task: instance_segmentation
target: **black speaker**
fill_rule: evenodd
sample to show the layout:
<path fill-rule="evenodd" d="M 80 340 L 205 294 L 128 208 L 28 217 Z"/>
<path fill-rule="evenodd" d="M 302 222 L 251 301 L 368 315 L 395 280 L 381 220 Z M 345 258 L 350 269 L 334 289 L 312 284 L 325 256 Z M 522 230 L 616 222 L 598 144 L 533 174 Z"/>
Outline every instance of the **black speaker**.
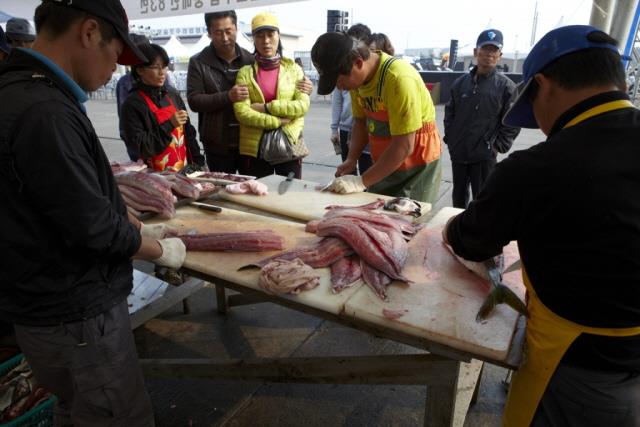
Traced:
<path fill-rule="evenodd" d="M 452 39 L 450 42 L 449 59 L 449 63 L 448 67 L 453 70 L 455 69 L 456 61 L 457 63 L 458 45 L 458 40 Z"/>
<path fill-rule="evenodd" d="M 348 12 L 339 10 L 327 10 L 327 32 L 331 32 L 344 31 L 348 28 Z"/>

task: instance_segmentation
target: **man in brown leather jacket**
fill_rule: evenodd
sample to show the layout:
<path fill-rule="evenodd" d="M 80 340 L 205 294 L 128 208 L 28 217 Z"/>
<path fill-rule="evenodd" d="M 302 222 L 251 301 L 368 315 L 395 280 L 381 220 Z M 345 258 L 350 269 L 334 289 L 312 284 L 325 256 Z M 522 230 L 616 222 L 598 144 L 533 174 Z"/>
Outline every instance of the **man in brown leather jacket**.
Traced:
<path fill-rule="evenodd" d="M 199 115 L 199 135 L 205 151 L 207 165 L 211 171 L 220 171 L 228 173 L 236 173 L 238 169 L 239 155 L 238 151 L 239 137 L 239 125 L 233 112 L 233 103 L 246 99 L 249 95 L 247 87 L 235 84 L 237 73 L 242 66 L 252 64 L 255 57 L 236 43 L 238 31 L 236 12 L 232 10 L 228 11 L 205 13 L 205 21 L 212 43 L 190 59 L 187 80 L 187 96 L 189 107 Z M 299 89 L 308 94 L 312 92 L 312 84 L 307 77 L 299 83 Z"/>
<path fill-rule="evenodd" d="M 237 19 L 235 11 L 205 13 L 205 21 L 212 43 L 190 59 L 188 68 L 187 89 L 188 102 L 191 109 L 199 114 L 199 135 L 204 148 L 207 164 L 210 170 L 237 173 L 239 157 L 238 150 L 239 126 L 233 111 L 233 103 L 248 98 L 248 91 L 246 87 L 235 85 L 237 72 L 243 66 L 254 62 L 253 56 L 236 43 L 237 29 Z"/>

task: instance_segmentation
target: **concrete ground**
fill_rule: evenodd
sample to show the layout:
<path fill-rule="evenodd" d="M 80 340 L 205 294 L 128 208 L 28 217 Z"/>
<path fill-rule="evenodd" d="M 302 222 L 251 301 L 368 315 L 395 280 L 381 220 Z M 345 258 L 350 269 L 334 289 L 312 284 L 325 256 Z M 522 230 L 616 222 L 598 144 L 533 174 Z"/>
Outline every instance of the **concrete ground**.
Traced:
<path fill-rule="evenodd" d="M 423 424 L 426 390 L 425 386 L 376 386 L 277 384 L 236 382 L 193 379 L 150 379 L 147 385 L 154 406 L 157 427 L 204 426 L 415 426 Z M 190 298 L 191 314 L 183 315 L 181 306 L 176 306 L 136 330 L 135 336 L 141 358 L 222 358 L 283 357 L 406 354 L 422 352 L 416 349 L 269 303 L 231 308 L 229 315 L 221 316 L 215 310 L 215 289 L 208 285 Z M 305 138 L 311 153 L 304 161 L 303 179 L 325 183 L 330 180 L 339 161 L 329 141 L 330 102 L 316 96 L 306 117 Z M 469 410 L 464 426 L 498 426 L 506 395 L 502 382 L 507 370 L 485 364 L 478 402 Z M 115 100 L 101 99 L 87 102 L 88 111 L 109 158 L 115 161 L 127 161 L 124 144 L 119 140 Z M 444 170 L 440 197 L 434 209 L 451 205 L 451 169 L 447 151 L 442 158 Z M 538 131 L 524 130 L 515 142 L 514 150 L 525 148 L 542 140 L 544 136 Z M 438 124 L 442 132 L 443 106 L 437 106 Z"/>

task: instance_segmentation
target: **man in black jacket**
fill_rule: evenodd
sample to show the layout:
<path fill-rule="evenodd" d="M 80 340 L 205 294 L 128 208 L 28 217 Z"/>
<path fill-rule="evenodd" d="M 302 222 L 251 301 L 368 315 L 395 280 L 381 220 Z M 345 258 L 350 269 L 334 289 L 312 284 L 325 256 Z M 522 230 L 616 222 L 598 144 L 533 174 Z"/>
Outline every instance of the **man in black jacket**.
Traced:
<path fill-rule="evenodd" d="M 254 63 L 254 56 L 237 44 L 237 17 L 235 11 L 205 13 L 205 23 L 212 42 L 198 54 L 192 57 L 189 62 L 187 80 L 187 98 L 190 108 L 199 114 L 198 132 L 204 148 L 208 170 L 236 173 L 239 167 L 239 126 L 233 110 L 233 103 L 247 99 L 249 95 L 248 87 L 235 85 L 237 73 L 241 67 Z M 312 84 L 306 76 L 298 85 L 299 89 L 309 95 L 312 90 Z"/>
<path fill-rule="evenodd" d="M 483 183 L 496 163 L 497 153 L 505 153 L 511 148 L 513 141 L 519 132 L 519 128 L 502 125 L 502 117 L 510 105 L 510 101 L 515 91 L 515 85 L 509 78 L 497 72 L 496 66 L 502 54 L 503 37 L 501 32 L 494 29 L 484 31 L 479 35 L 474 53 L 477 64 L 469 73 L 457 79 L 452 86 L 450 99 L 445 108 L 444 126 L 445 130 L 444 141 L 448 147 L 452 163 L 453 185 L 453 207 L 466 208 L 469 202 L 469 185 L 475 198 Z"/>
<path fill-rule="evenodd" d="M 105 153 L 85 110 L 86 92 L 93 91 L 109 81 L 116 65 L 140 62 L 144 58 L 129 40 L 126 14 L 118 0 L 75 0 L 71 2 L 45 0 L 35 11 L 34 19 L 38 33 L 33 49 L 14 49 L 0 70 L 0 99 L 12 101 L 0 103 L 0 193 L 4 202 L 0 205 L 0 320 L 15 324 L 16 338 L 39 384 L 57 395 L 56 425 L 95 426 L 154 426 L 153 413 L 139 366 L 129 320 L 126 299 L 132 288 L 132 257 L 151 260 L 160 265 L 179 268 L 184 260 L 186 250 L 179 238 L 163 238 L 167 227 L 143 225 L 129 214 L 116 185 Z"/>
<path fill-rule="evenodd" d="M 517 241 L 522 263 L 522 276 L 527 289 L 528 311 L 525 352 L 522 363 L 513 378 L 503 420 L 503 426 L 606 426 L 635 427 L 640 425 L 640 197 L 640 143 L 640 111 L 628 100 L 623 63 L 614 39 L 595 28 L 584 24 L 553 29 L 533 47 L 524 63 L 522 84 L 516 101 L 503 120 L 511 126 L 540 129 L 547 136 L 546 140 L 526 150 L 517 151 L 497 165 L 477 197 L 466 210 L 451 220 L 444 231 L 444 238 L 458 255 L 469 260 L 482 261 L 499 254 L 510 241 Z"/>
<path fill-rule="evenodd" d="M 235 11 L 205 13 L 205 21 L 212 43 L 190 59 L 187 78 L 187 97 L 190 108 L 199 114 L 199 134 L 204 148 L 207 164 L 210 170 L 231 173 L 236 173 L 239 165 L 239 125 L 233 112 L 233 103 L 248 98 L 249 94 L 247 87 L 235 85 L 238 70 L 245 65 L 254 63 L 254 57 L 236 43 L 237 31 L 237 17 Z"/>

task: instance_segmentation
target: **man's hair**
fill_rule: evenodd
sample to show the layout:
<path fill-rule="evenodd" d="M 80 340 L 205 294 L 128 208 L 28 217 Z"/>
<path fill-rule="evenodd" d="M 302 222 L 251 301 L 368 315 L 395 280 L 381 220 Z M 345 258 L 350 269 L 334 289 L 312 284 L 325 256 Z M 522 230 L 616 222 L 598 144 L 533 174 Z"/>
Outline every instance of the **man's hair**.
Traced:
<path fill-rule="evenodd" d="M 369 27 L 362 23 L 353 24 L 345 33 L 354 38 L 359 40 L 366 41 L 371 37 L 372 33 Z"/>
<path fill-rule="evenodd" d="M 229 11 L 213 12 L 205 13 L 204 19 L 207 29 L 209 29 L 213 20 L 215 20 L 227 18 L 231 18 L 234 26 L 237 26 L 237 16 L 235 10 L 227 10 Z"/>
<path fill-rule="evenodd" d="M 373 45 L 376 50 L 380 50 L 392 56 L 395 54 L 395 50 L 390 40 L 386 34 L 382 33 L 373 33 L 369 39 L 369 45 Z"/>
<path fill-rule="evenodd" d="M 368 44 L 366 40 L 357 39 L 352 37 L 353 43 L 353 48 L 349 51 L 340 64 L 338 64 L 338 73 L 342 75 L 347 75 L 350 73 L 353 66 L 353 61 L 360 58 L 366 61 L 371 56 L 371 51 Z"/>
<path fill-rule="evenodd" d="M 35 27 L 38 34 L 44 32 L 55 38 L 65 33 L 70 26 L 77 21 L 90 18 L 96 20 L 98 24 L 103 43 L 109 43 L 114 38 L 119 37 L 114 26 L 107 21 L 99 17 L 94 16 L 78 9 L 51 2 L 43 2 L 36 8 L 34 18 Z"/>
<path fill-rule="evenodd" d="M 587 87 L 613 85 L 624 91 L 626 87 L 626 83 L 624 67 L 619 54 L 610 49 L 602 48 L 590 48 L 565 55 L 554 61 L 541 70 L 541 74 L 554 81 L 567 90 L 578 89 Z M 618 42 L 607 34 L 600 31 L 590 33 L 587 37 L 591 42 L 606 43 L 616 46 Z"/>

